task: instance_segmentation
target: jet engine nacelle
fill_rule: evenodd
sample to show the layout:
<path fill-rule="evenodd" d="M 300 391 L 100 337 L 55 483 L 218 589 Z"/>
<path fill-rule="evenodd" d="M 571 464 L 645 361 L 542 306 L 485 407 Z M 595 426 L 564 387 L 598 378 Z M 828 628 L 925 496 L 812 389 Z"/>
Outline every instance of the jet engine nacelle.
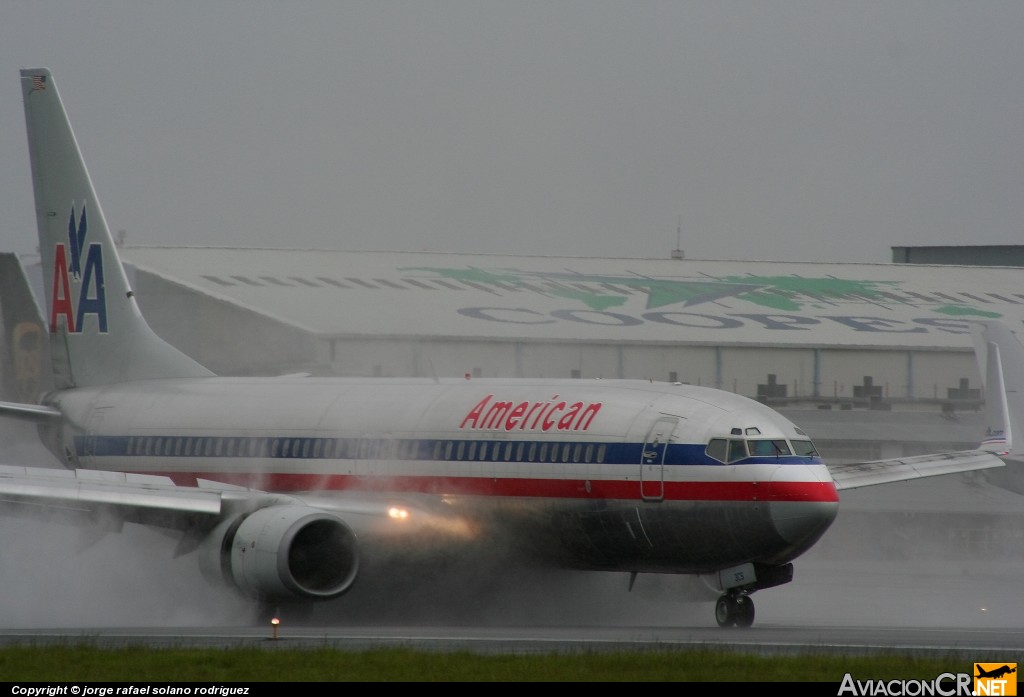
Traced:
<path fill-rule="evenodd" d="M 340 596 L 352 586 L 358 572 L 359 560 L 356 535 L 344 521 L 333 515 L 307 506 L 295 505 L 280 505 L 259 509 L 247 515 L 225 520 L 208 535 L 202 548 L 200 563 L 204 574 L 235 587 L 244 593 L 262 600 L 287 600 L 292 599 L 327 600 Z"/>

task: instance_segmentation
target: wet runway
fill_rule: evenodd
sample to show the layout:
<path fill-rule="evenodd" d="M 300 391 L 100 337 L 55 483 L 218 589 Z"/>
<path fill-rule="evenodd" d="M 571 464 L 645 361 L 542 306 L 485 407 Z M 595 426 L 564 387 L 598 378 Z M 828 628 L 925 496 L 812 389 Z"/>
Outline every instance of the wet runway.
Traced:
<path fill-rule="evenodd" d="M 35 645 L 80 643 L 106 648 L 141 646 L 157 648 L 225 648 L 258 647 L 268 649 L 331 647 L 346 650 L 402 647 L 428 651 L 520 654 L 531 653 L 566 654 L 607 651 L 656 651 L 712 648 L 763 655 L 860 655 L 890 652 L 918 656 L 946 657 L 967 662 L 1024 662 L 1024 629 L 986 629 L 887 627 L 819 627 L 767 625 L 744 630 L 711 628 L 621 627 L 480 627 L 410 626 L 281 627 L 275 632 L 271 627 L 167 628 L 138 627 L 13 630 L 0 633 L 0 645 Z"/>

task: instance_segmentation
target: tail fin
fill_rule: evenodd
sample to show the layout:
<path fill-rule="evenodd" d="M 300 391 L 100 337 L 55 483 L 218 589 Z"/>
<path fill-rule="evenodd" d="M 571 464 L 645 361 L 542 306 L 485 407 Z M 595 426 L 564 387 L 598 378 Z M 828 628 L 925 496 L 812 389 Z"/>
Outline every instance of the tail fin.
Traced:
<path fill-rule="evenodd" d="M 986 412 L 987 433 L 982 448 L 1003 456 L 1013 454 L 1013 431 L 1020 431 L 1020 419 L 1024 417 L 1024 348 L 1009 327 L 999 322 L 991 321 L 977 321 L 972 323 L 972 332 L 979 369 L 985 380 Z"/>
<path fill-rule="evenodd" d="M 49 370 L 49 349 L 42 317 L 20 260 L 14 253 L 0 253 L 0 340 L 0 399 L 21 403 L 37 403 L 44 392 L 51 390 L 53 386 Z"/>
<path fill-rule="evenodd" d="M 211 372 L 158 337 L 143 319 L 125 274 L 52 75 L 48 69 L 22 69 L 21 80 L 33 180 L 45 298 L 44 318 L 49 328 L 54 379 L 56 388 L 95 385 L 136 379 L 209 376 Z"/>

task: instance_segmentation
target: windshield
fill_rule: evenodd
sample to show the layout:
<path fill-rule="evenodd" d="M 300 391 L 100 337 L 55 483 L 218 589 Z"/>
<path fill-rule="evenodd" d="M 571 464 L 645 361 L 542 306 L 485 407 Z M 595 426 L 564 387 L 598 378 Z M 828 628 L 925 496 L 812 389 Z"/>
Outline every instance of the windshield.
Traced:
<path fill-rule="evenodd" d="M 800 456 L 817 456 L 818 452 L 810 440 L 793 440 L 792 443 L 795 453 Z"/>
<path fill-rule="evenodd" d="M 760 439 L 756 440 L 749 440 L 748 445 L 751 455 L 756 456 L 778 456 L 791 454 L 791 450 L 787 441 L 783 439 Z"/>

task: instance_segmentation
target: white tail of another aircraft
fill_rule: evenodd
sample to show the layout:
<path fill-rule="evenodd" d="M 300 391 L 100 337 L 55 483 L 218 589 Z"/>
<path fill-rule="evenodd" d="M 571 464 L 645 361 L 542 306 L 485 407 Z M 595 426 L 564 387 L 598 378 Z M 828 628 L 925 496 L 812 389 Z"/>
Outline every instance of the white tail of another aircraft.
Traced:
<path fill-rule="evenodd" d="M 1000 322 L 990 321 L 977 321 L 972 324 L 972 333 L 979 370 L 985 381 L 986 425 L 986 436 L 981 447 L 999 455 L 1021 460 L 1021 453 L 1014 453 L 1013 432 L 1024 432 L 1020 420 L 1024 412 L 1024 347 L 1010 327 Z"/>
<path fill-rule="evenodd" d="M 20 72 L 29 143 L 42 267 L 44 271 L 46 300 L 55 385 L 59 388 L 89 386 L 137 379 L 210 376 L 211 372 L 158 337 L 148 326 L 140 312 L 114 247 L 113 240 L 56 86 L 48 69 L 27 69 Z"/>

